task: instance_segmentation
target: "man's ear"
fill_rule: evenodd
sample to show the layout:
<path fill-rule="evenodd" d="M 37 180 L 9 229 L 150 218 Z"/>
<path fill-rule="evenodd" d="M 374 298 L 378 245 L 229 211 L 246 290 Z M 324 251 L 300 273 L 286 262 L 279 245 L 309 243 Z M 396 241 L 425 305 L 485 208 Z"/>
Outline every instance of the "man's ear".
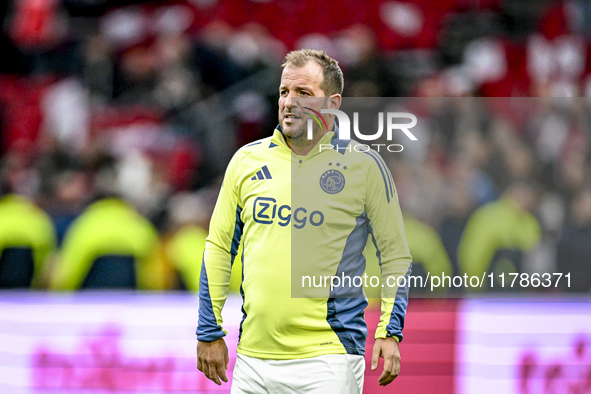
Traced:
<path fill-rule="evenodd" d="M 330 96 L 328 102 L 328 108 L 333 109 L 339 109 L 341 105 L 342 101 L 342 96 L 339 94 L 334 94 Z"/>

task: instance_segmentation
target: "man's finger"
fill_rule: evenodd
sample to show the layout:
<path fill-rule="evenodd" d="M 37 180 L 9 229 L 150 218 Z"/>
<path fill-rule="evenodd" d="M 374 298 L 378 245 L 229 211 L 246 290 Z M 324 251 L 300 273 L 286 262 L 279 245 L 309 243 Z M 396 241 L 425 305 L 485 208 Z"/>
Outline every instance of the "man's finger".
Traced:
<path fill-rule="evenodd" d="M 226 376 L 226 371 L 223 365 L 221 364 L 220 363 L 217 367 L 216 371 L 217 375 L 221 378 L 221 380 L 227 383 L 228 381 L 227 374 Z"/>
<path fill-rule="evenodd" d="M 384 369 L 384 370 L 380 377 L 378 381 L 379 384 L 383 386 L 388 384 L 389 383 L 394 380 L 389 370 Z"/>
<path fill-rule="evenodd" d="M 376 344 L 373 348 L 372 359 L 371 366 L 371 370 L 374 371 L 377 369 L 379 363 L 379 359 L 381 352 L 381 348 L 380 346 Z"/>
<path fill-rule="evenodd" d="M 221 385 L 221 382 L 219 378 L 215 367 L 211 365 L 209 365 L 208 372 L 206 375 L 208 378 L 218 385 Z"/>
<path fill-rule="evenodd" d="M 398 356 L 394 358 L 393 372 L 393 376 L 394 374 L 396 378 L 400 373 L 401 360 L 400 356 Z"/>
<path fill-rule="evenodd" d="M 387 373 L 385 371 L 380 378 L 379 380 L 379 384 L 382 386 L 385 386 L 391 383 L 396 377 L 396 375 L 391 375 L 385 376 L 383 375 Z"/>
<path fill-rule="evenodd" d="M 384 369 L 382 374 L 379 379 L 379 384 L 384 386 L 390 384 L 399 375 L 400 371 L 400 357 L 395 355 L 385 358 Z"/>
<path fill-rule="evenodd" d="M 392 372 L 394 372 L 394 363 L 392 359 L 392 356 L 384 356 L 384 371 L 388 371 L 391 375 Z"/>
<path fill-rule="evenodd" d="M 197 348 L 197 368 L 210 380 L 218 385 L 222 385 L 222 381 L 229 382 L 226 373 L 229 362 L 229 356 L 227 347 L 223 339 L 219 339 L 211 342 L 198 341 Z"/>
<path fill-rule="evenodd" d="M 380 377 L 379 380 L 379 384 L 384 385 L 388 383 L 386 383 L 390 378 L 392 374 L 393 360 L 392 361 L 393 356 L 391 354 L 385 355 L 387 354 L 383 354 L 384 362 L 384 367 L 383 372 Z"/>

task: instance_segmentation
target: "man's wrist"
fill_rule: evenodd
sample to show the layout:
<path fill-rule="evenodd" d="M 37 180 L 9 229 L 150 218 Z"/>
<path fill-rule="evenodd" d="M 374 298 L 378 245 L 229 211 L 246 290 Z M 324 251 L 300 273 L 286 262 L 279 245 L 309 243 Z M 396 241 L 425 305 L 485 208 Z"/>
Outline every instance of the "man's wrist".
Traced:
<path fill-rule="evenodd" d="M 376 334 L 375 339 L 380 339 L 393 338 L 399 343 L 400 343 L 402 339 L 402 335 L 400 334 L 393 334 L 388 332 L 384 335 L 377 335 Z"/>

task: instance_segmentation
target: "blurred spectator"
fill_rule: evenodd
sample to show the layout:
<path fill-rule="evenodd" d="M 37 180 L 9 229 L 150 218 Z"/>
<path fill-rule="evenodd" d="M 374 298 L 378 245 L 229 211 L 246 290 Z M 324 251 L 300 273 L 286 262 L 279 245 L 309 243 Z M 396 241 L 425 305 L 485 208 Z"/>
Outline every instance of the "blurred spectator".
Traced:
<path fill-rule="evenodd" d="M 170 286 L 171 274 L 167 271 L 162 259 L 158 235 L 154 227 L 128 204 L 120 199 L 108 198 L 96 202 L 88 207 L 85 211 L 70 227 L 65 237 L 62 248 L 52 274 L 51 289 L 58 290 L 68 290 L 110 288 L 152 290 L 163 290 Z"/>
<path fill-rule="evenodd" d="M 443 274 L 449 276 L 453 275 L 453 269 L 446 251 L 437 232 L 430 226 L 418 220 L 406 211 L 403 215 L 406 236 L 409 248 L 413 259 L 412 274 L 422 278 L 423 282 L 416 283 L 426 283 L 428 273 L 432 276 L 440 276 Z M 379 277 L 381 268 L 374 243 L 370 237 L 367 243 L 365 252 L 366 260 L 366 268 L 365 273 L 369 276 L 375 276 Z M 428 283 L 426 288 L 412 286 L 410 290 L 411 296 L 423 295 L 427 294 L 436 295 L 448 294 L 449 287 L 441 287 L 436 289 L 434 293 L 430 291 Z M 380 298 L 381 288 L 369 286 L 364 288 L 367 297 L 374 298 Z"/>
<path fill-rule="evenodd" d="M 565 291 L 572 292 L 591 292 L 591 188 L 587 188 L 578 193 L 571 206 L 571 213 L 569 222 L 564 229 L 558 245 L 557 258 L 557 271 L 564 274 L 571 273 L 571 287 L 566 287 L 567 283 L 562 284 Z"/>
<path fill-rule="evenodd" d="M 197 293 L 199 289 L 199 279 L 201 270 L 202 258 L 205 247 L 205 243 L 208 233 L 205 229 L 195 225 L 186 225 L 179 229 L 166 243 L 165 251 L 166 256 L 177 272 L 177 282 L 172 286 L 180 290 L 189 290 L 194 293 Z"/>
<path fill-rule="evenodd" d="M 419 221 L 410 215 L 405 213 L 404 218 L 405 233 L 413 260 L 412 272 L 413 276 L 421 276 L 426 282 L 428 273 L 432 276 L 453 275 L 453 269 L 447 253 L 437 232 L 430 226 Z M 415 295 L 422 293 L 430 293 L 427 288 L 416 287 L 411 287 L 410 294 Z M 446 292 L 450 287 L 442 287 L 435 290 L 438 292 Z"/>
<path fill-rule="evenodd" d="M 65 234 L 70 225 L 83 210 L 88 201 L 90 194 L 88 182 L 88 176 L 84 171 L 77 169 L 69 169 L 49 174 L 47 181 L 50 183 L 47 198 L 43 205 L 52 219 L 57 233 L 58 245 L 61 245 Z"/>
<path fill-rule="evenodd" d="M 0 288 L 10 288 L 45 287 L 47 283 L 46 273 L 49 261 L 56 249 L 56 238 L 51 220 L 47 214 L 26 198 L 18 195 L 7 195 L 0 198 Z"/>
<path fill-rule="evenodd" d="M 440 227 L 439 233 L 443 244 L 452 264 L 454 276 L 461 274 L 457 256 L 459 244 L 466 225 L 470 216 L 478 201 L 477 190 L 481 192 L 484 189 L 475 185 L 471 182 L 472 172 L 477 172 L 464 161 L 458 160 L 451 168 L 444 196 L 447 209 L 445 210 Z"/>
<path fill-rule="evenodd" d="M 463 273 L 473 276 L 481 277 L 485 273 L 494 273 L 496 281 L 499 274 L 520 273 L 524 272 L 524 254 L 532 250 L 540 241 L 541 229 L 537 220 L 530 212 L 536 207 L 536 189 L 531 185 L 524 182 L 513 183 L 499 200 L 481 207 L 470 217 L 461 240 L 458 254 L 460 267 Z M 496 284 L 495 290 L 507 291 Z"/>
<path fill-rule="evenodd" d="M 61 1 L 57 0 L 40 1 L 36 0 L 12 0 L 12 5 L 5 21 L 4 29 L 8 34 L 13 44 L 19 51 L 20 64 L 26 71 L 34 74 L 53 73 L 63 73 L 67 74 L 72 71 L 78 69 L 78 63 L 76 49 L 68 39 L 68 32 L 69 20 L 64 12 Z"/>
<path fill-rule="evenodd" d="M 29 78 L 15 75 L 0 75 L 0 100 L 2 104 L 3 114 L 2 119 L 3 123 L 1 139 L 1 149 L 8 150 L 21 154 L 32 153 L 38 140 L 43 122 L 43 112 L 40 106 L 41 101 L 48 87 L 56 80 L 52 77 L 33 76 Z"/>
<path fill-rule="evenodd" d="M 164 242 L 165 255 L 170 264 L 174 267 L 177 274 L 177 283 L 174 287 L 183 290 L 188 290 L 195 293 L 199 291 L 200 276 L 203 254 L 208 231 L 209 223 L 217 194 L 211 193 L 212 190 L 205 189 L 197 193 L 180 193 L 171 198 L 169 205 L 170 227 L 171 236 Z M 230 283 L 230 291 L 238 293 L 242 281 L 240 257 L 242 253 L 241 245 L 233 265 Z"/>
<path fill-rule="evenodd" d="M 396 80 L 388 65 L 387 60 L 377 46 L 375 34 L 370 28 L 364 25 L 355 25 L 341 32 L 336 40 L 338 51 L 337 60 L 342 63 L 347 75 L 344 96 L 355 97 L 395 97 L 401 94 L 397 91 Z"/>
<path fill-rule="evenodd" d="M 206 88 L 206 96 L 227 88 L 244 77 L 244 73 L 240 66 L 234 62 L 227 52 L 232 39 L 233 33 L 231 26 L 221 21 L 215 21 L 204 28 L 201 33 L 200 38 L 196 43 L 195 50 L 195 60 L 205 82 Z"/>
<path fill-rule="evenodd" d="M 90 121 L 90 107 L 88 90 L 77 77 L 71 77 L 58 81 L 47 88 L 41 100 L 40 105 L 43 115 L 43 121 L 41 128 L 46 138 L 52 138 L 58 143 L 60 147 L 68 151 L 70 155 L 77 155 L 81 154 L 88 144 Z"/>
<path fill-rule="evenodd" d="M 113 48 L 110 47 L 105 37 L 99 31 L 87 37 L 82 47 L 83 70 L 82 75 L 85 85 L 88 88 L 92 102 L 96 105 L 106 103 L 113 98 L 115 60 L 113 54 Z"/>
<path fill-rule="evenodd" d="M 23 48 L 31 49 L 51 47 L 53 45 L 63 37 L 65 24 L 63 19 L 60 20 L 61 14 L 61 2 L 54 0 L 41 1 L 29 0 L 15 0 L 13 3 L 13 13 L 10 28 L 11 38 Z"/>

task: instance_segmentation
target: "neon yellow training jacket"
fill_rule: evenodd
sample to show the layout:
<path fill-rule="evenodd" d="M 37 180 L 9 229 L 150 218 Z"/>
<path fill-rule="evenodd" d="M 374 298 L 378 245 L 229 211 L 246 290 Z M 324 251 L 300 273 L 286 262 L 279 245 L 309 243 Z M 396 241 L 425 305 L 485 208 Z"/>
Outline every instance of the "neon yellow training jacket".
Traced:
<path fill-rule="evenodd" d="M 369 235 L 373 237 L 382 271 L 381 283 L 385 284 L 388 277 L 395 278 L 382 291 L 382 317 L 376 333 L 377 339 L 392 336 L 401 341 L 408 294 L 407 286 L 396 287 L 396 278 L 409 276 L 412 260 L 404 234 L 403 220 L 392 177 L 383 160 L 375 151 L 355 152 L 365 149 L 353 140 L 338 140 L 334 132 L 327 132 L 307 156 L 296 156 L 286 143 L 279 127 L 272 136 L 244 146 L 234 156 L 228 166 L 211 222 L 201 272 L 199 317 L 197 340 L 212 341 L 224 336 L 221 314 L 227 296 L 232 264 L 242 241 L 242 275 L 243 319 L 241 323 L 238 353 L 263 359 L 292 359 L 339 353 L 364 354 L 367 331 L 364 314 L 367 301 L 361 289 L 327 288 L 321 297 L 307 298 L 303 276 L 331 275 L 338 277 L 361 277 L 365 269 L 364 249 Z"/>

